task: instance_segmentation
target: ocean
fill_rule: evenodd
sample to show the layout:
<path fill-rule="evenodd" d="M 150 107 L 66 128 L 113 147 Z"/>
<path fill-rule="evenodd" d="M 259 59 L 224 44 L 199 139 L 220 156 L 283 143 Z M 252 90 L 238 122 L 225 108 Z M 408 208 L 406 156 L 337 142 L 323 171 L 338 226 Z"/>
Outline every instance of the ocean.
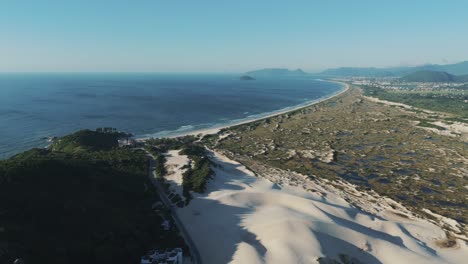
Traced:
<path fill-rule="evenodd" d="M 80 129 L 94 129 L 98 127 L 115 127 L 119 130 L 133 133 L 138 137 L 163 137 L 203 129 L 236 123 L 265 116 L 274 112 L 288 109 L 330 96 L 342 90 L 342 85 L 313 79 L 264 79 L 252 81 L 239 80 L 239 75 L 229 74 L 177 74 L 129 73 L 2 73 L 0 77 L 0 160 L 34 147 L 44 147 L 49 144 L 45 138 L 52 136 L 62 136 Z"/>

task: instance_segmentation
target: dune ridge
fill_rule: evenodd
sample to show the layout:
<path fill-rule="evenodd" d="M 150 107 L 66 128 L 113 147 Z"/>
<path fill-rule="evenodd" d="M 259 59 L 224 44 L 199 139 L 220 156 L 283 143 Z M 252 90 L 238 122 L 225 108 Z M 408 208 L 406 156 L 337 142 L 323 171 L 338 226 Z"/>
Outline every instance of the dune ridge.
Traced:
<path fill-rule="evenodd" d="M 212 159 L 218 166 L 213 168 L 216 174 L 213 180 L 209 181 L 206 194 L 194 194 L 194 198 L 188 206 L 177 210 L 177 214 L 184 223 L 198 248 L 204 263 L 413 263 L 463 263 L 463 259 L 468 257 L 468 249 L 464 241 L 455 238 L 456 244 L 449 248 L 440 247 L 437 243 L 447 239 L 446 232 L 434 223 L 415 216 L 399 204 L 382 196 L 377 201 L 367 200 L 375 196 L 353 190 L 352 185 L 344 183 L 343 188 L 350 188 L 356 198 L 355 202 L 341 190 L 323 181 L 311 181 L 307 187 L 308 191 L 300 184 L 275 183 L 263 177 L 256 177 L 254 173 L 235 161 L 229 159 L 220 153 L 212 152 Z M 282 172 L 276 169 L 277 175 L 265 175 L 273 179 Z"/>

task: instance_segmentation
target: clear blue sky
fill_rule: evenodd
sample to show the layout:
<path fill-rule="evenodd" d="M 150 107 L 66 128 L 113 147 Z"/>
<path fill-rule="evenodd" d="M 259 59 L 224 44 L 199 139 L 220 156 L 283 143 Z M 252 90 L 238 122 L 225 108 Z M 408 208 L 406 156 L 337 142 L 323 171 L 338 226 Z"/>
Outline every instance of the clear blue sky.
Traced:
<path fill-rule="evenodd" d="M 283 0 L 232 0 L 139 0 L 133 1 L 107 0 L 0 0 L 0 71 L 144 71 L 167 72 L 237 72 L 266 67 L 302 68 L 309 71 L 341 66 L 393 66 L 432 63 L 449 63 L 468 60 L 468 1 L 432 0 L 407 0 L 403 1 L 359 0 Z"/>

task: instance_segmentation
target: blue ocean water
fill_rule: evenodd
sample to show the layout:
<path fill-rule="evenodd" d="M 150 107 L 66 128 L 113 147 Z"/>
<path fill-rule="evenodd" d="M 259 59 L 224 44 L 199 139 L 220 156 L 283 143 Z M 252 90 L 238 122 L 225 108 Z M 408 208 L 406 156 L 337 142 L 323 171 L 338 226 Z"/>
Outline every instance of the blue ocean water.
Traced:
<path fill-rule="evenodd" d="M 339 84 L 309 79 L 277 79 L 246 81 L 239 80 L 238 75 L 218 74 L 139 74 L 96 73 L 88 74 L 83 73 L 35 74 L 5 74 L 0 74 L 0 158 L 5 158 L 34 147 L 45 147 L 48 143 L 43 137 L 64 135 L 83 128 L 93 129 L 104 126 L 115 127 L 120 130 L 134 133 L 137 137 L 158 136 L 169 136 L 177 133 L 213 127 L 254 118 L 276 111 L 306 103 L 338 92 L 344 88 Z"/>

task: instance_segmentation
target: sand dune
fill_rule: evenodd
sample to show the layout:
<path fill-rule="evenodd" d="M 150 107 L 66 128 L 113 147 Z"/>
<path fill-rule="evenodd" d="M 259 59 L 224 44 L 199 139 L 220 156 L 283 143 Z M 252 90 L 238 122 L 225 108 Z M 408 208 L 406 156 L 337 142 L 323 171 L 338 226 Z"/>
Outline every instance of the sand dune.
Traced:
<path fill-rule="evenodd" d="M 352 260 L 358 263 L 464 263 L 463 259 L 468 259 L 468 246 L 460 240 L 454 248 L 440 248 L 435 243 L 446 238 L 445 232 L 434 224 L 421 218 L 403 217 L 408 212 L 402 212 L 400 217 L 394 208 L 389 208 L 385 205 L 371 204 L 377 213 L 371 214 L 354 207 L 343 198 L 339 190 L 318 185 L 314 187 L 318 192 L 307 192 L 303 188 L 279 185 L 260 177 L 256 177 L 242 165 L 227 158 L 218 153 L 214 153 L 213 160 L 221 166 L 214 169 L 217 175 L 209 182 L 206 194 L 195 194 L 189 206 L 179 209 L 177 213 L 183 222 L 197 245 L 204 263 L 329 263 L 333 260 Z"/>
<path fill-rule="evenodd" d="M 175 192 L 181 197 L 183 197 L 183 190 L 182 186 L 183 178 L 183 172 L 187 169 L 183 169 L 183 165 L 184 166 L 189 164 L 189 160 L 188 156 L 179 154 L 180 150 L 170 150 L 166 155 L 166 161 L 165 165 L 167 173 L 164 177 L 166 181 L 170 186 L 170 190 Z"/>

